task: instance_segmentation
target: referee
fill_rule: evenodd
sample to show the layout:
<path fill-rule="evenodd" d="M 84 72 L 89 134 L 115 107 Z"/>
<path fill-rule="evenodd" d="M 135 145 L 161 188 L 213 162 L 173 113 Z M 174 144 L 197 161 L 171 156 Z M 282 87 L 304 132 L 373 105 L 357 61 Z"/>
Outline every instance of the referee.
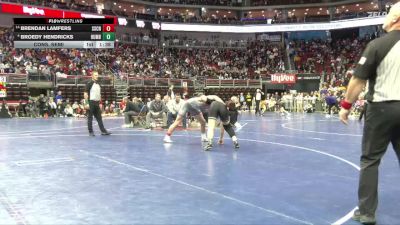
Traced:
<path fill-rule="evenodd" d="M 101 87 L 99 83 L 98 82 L 98 72 L 93 70 L 92 75 L 92 80 L 86 84 L 86 88 L 84 94 L 84 98 L 85 100 L 89 100 L 89 105 L 88 124 L 89 136 L 95 136 L 93 130 L 92 122 L 93 120 L 93 116 L 95 117 L 98 123 L 102 135 L 110 135 L 111 133 L 107 131 L 104 127 L 101 114 L 101 110 L 99 106 L 99 105 L 101 98 Z"/>
<path fill-rule="evenodd" d="M 347 124 L 351 106 L 356 100 L 368 81 L 369 84 L 367 98 L 369 103 L 367 108 L 362 143 L 362 154 L 360 160 L 361 167 L 358 194 L 359 200 L 358 206 L 360 208 L 354 212 L 353 219 L 364 224 L 376 224 L 375 213 L 378 202 L 378 169 L 381 159 L 391 142 L 400 161 L 400 2 L 397 2 L 391 9 L 384 22 L 383 28 L 387 33 L 385 36 L 374 40 L 370 42 L 363 53 L 349 84 L 345 99 L 341 104 L 342 108 L 339 115 L 341 121 Z"/>
<path fill-rule="evenodd" d="M 261 116 L 260 106 L 261 98 L 262 100 L 262 95 L 264 95 L 264 93 L 259 89 L 257 89 L 255 95 L 254 94 L 255 98 L 256 105 L 255 112 L 256 117 L 258 113 L 259 116 Z"/>

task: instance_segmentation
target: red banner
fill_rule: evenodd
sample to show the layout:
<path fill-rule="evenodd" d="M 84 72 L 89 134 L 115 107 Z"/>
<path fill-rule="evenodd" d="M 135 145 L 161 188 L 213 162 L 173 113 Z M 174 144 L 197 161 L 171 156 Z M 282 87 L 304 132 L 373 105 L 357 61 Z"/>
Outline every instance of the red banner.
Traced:
<path fill-rule="evenodd" d="M 271 83 L 274 84 L 295 84 L 296 82 L 296 75 L 294 74 L 276 73 L 271 75 Z"/>
<path fill-rule="evenodd" d="M 16 4 L 1 3 L 1 12 L 4 13 L 24 15 L 35 16 L 45 17 L 52 18 L 114 18 L 114 24 L 117 24 L 117 17 L 110 16 L 106 16 L 91 14 L 83 13 L 72 11 L 67 11 L 55 9 L 41 7 L 24 5 Z"/>
<path fill-rule="evenodd" d="M 17 14 L 35 16 L 42 16 L 56 18 L 63 18 L 63 11 L 61 10 L 48 9 L 40 7 L 32 6 L 20 5 L 3 3 L 1 5 L 1 11 L 4 13 Z"/>

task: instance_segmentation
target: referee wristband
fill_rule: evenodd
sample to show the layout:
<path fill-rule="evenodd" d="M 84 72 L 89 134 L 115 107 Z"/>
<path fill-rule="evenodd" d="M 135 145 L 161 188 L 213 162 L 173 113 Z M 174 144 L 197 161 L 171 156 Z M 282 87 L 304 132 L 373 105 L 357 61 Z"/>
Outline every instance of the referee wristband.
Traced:
<path fill-rule="evenodd" d="M 345 100 L 344 99 L 341 103 L 341 107 L 347 110 L 351 109 L 352 105 L 352 103 L 348 102 Z"/>

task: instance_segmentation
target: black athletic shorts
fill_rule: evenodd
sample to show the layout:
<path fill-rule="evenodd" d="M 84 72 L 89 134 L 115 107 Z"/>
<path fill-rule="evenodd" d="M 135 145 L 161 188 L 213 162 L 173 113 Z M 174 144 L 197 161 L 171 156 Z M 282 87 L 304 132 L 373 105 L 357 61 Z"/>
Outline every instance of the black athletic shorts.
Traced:
<path fill-rule="evenodd" d="M 229 112 L 230 122 L 233 126 L 237 121 L 238 119 L 238 114 L 239 114 L 237 110 L 230 110 L 232 111 L 227 111 Z"/>
<path fill-rule="evenodd" d="M 209 109 L 209 113 L 208 117 L 211 118 L 218 119 L 218 118 L 224 123 L 229 122 L 229 112 L 227 109 L 226 105 L 220 102 L 216 101 L 215 101 L 213 102 L 212 102 Z"/>

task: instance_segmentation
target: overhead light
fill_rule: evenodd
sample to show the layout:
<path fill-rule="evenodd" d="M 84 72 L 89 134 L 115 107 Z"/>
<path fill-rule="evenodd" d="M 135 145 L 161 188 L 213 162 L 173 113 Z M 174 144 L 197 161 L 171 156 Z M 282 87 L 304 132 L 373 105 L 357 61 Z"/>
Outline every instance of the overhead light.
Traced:
<path fill-rule="evenodd" d="M 186 9 L 186 13 L 187 12 L 190 10 Z"/>
<path fill-rule="evenodd" d="M 253 12 L 249 11 L 250 14 Z"/>
<path fill-rule="evenodd" d="M 364 9 L 362 8 L 360 8 L 360 11 Z"/>
<path fill-rule="evenodd" d="M 274 10 L 275 13 L 277 13 L 277 10 Z"/>
<path fill-rule="evenodd" d="M 217 13 L 219 13 L 218 9 L 216 12 Z"/>
<path fill-rule="evenodd" d="M 116 5 L 118 3 L 115 2 L 112 4 Z"/>
<path fill-rule="evenodd" d="M 93 1 L 97 3 L 97 0 Z"/>
<path fill-rule="evenodd" d="M 231 14 L 231 11 L 228 11 L 229 14 Z"/>
<path fill-rule="evenodd" d="M 291 11 L 295 12 L 297 10 L 294 9 Z"/>
<path fill-rule="evenodd" d="M 318 16 L 320 13 L 321 12 L 317 12 Z"/>
<path fill-rule="evenodd" d="M 131 9 L 132 8 L 135 6 L 131 5 Z"/>
<path fill-rule="evenodd" d="M 226 15 L 223 16 L 226 17 Z"/>
<path fill-rule="evenodd" d="M 123 10 L 126 11 L 126 9 Z"/>
<path fill-rule="evenodd" d="M 169 11 L 172 11 L 172 9 L 169 9 Z"/>
<path fill-rule="evenodd" d="M 307 15 L 309 13 L 305 12 L 304 15 Z"/>
<path fill-rule="evenodd" d="M 372 5 L 375 3 L 373 2 L 369 3 Z"/>
<path fill-rule="evenodd" d="M 356 4 L 357 8 L 359 5 L 360 4 Z"/>
<path fill-rule="evenodd" d="M 346 8 L 344 7 L 346 6 L 342 6 L 342 9 Z"/>
<path fill-rule="evenodd" d="M 307 7 L 306 11 L 308 12 L 309 10 Z"/>
<path fill-rule="evenodd" d="M 349 12 L 348 8 L 347 10 L 346 8 L 346 12 Z"/>
<path fill-rule="evenodd" d="M 320 12 L 322 9 L 323 8 L 319 8 Z"/>
<path fill-rule="evenodd" d="M 264 17 L 265 17 L 264 13 L 263 16 Z"/>
<path fill-rule="evenodd" d="M 82 0 L 82 3 L 86 3 L 84 2 L 86 1 Z"/>
<path fill-rule="evenodd" d="M 120 8 L 123 6 L 119 5 L 119 9 Z"/>
<path fill-rule="evenodd" d="M 264 10 L 262 10 L 262 13 L 264 13 Z"/>

